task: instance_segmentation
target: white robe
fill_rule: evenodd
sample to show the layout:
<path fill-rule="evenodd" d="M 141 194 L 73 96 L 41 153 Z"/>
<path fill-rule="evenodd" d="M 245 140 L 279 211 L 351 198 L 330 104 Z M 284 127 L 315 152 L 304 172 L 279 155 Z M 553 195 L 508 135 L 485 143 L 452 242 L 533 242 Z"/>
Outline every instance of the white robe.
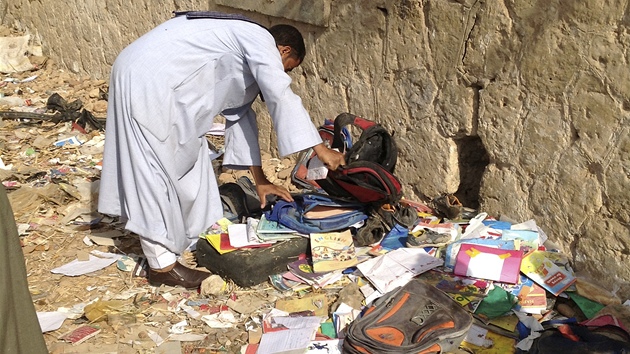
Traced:
<path fill-rule="evenodd" d="M 261 164 L 256 116 L 250 106 L 260 91 L 263 95 L 278 138 L 279 154 L 285 156 L 318 144 L 322 141 L 300 99 L 290 88 L 291 79 L 284 71 L 279 51 L 271 34 L 259 25 L 240 20 L 188 19 L 182 15 L 165 22 L 143 36 L 124 49 L 115 61 L 111 73 L 102 175 L 98 208 L 101 213 L 124 216 L 127 220 L 126 229 L 165 246 L 178 255 L 202 232 L 222 216 L 222 206 L 204 135 L 209 130 L 216 115 L 223 113 L 227 118 L 224 165 L 255 166 Z"/>

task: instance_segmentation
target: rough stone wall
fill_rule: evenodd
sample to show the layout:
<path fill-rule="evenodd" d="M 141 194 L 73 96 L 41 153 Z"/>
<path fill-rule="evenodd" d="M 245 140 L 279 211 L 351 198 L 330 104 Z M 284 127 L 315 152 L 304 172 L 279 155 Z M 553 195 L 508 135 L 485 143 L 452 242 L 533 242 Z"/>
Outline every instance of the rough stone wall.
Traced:
<path fill-rule="evenodd" d="M 266 25 L 288 22 L 303 30 L 309 48 L 305 63 L 292 73 L 295 88 L 316 123 L 345 111 L 376 119 L 395 132 L 401 155 L 397 171 L 410 198 L 431 198 L 443 193 L 455 193 L 466 205 L 478 206 L 491 214 L 521 221 L 533 218 L 573 259 L 576 270 L 590 274 L 623 297 L 630 297 L 630 187 L 630 141 L 627 134 L 630 115 L 630 8 L 628 0 L 563 1 L 559 0 L 389 0 L 307 0 L 299 1 L 243 0 L 229 8 L 230 1 L 171 1 L 69 0 L 59 7 L 54 0 L 13 0 L 9 3 L 0 2 L 2 24 L 17 26 L 36 34 L 48 55 L 69 69 L 105 79 L 116 54 L 128 43 L 169 16 L 174 9 L 217 9 L 246 14 Z M 258 105 L 263 123 L 262 146 L 273 146 L 273 136 L 262 105 Z"/>

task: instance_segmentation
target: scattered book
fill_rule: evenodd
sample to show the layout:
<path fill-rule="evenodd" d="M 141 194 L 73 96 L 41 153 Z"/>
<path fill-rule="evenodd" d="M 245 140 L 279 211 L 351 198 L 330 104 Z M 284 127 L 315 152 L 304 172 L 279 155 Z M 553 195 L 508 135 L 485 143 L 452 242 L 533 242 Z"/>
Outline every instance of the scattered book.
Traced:
<path fill-rule="evenodd" d="M 514 284 L 518 282 L 523 252 L 520 250 L 504 250 L 480 245 L 466 244 L 462 244 L 456 258 L 454 274 L 464 276 L 486 279 Z"/>
<path fill-rule="evenodd" d="M 426 282 L 447 293 L 468 296 L 485 297 L 488 293 L 493 282 L 488 280 L 455 275 L 442 269 L 432 269 L 420 275 L 419 278 L 423 279 Z"/>
<path fill-rule="evenodd" d="M 521 274 L 518 284 L 496 283 L 510 293 L 518 298 L 519 302 L 514 308 L 514 310 L 533 314 L 542 314 L 547 308 L 546 290 L 526 276 Z"/>
<path fill-rule="evenodd" d="M 314 272 L 312 267 L 306 259 L 302 259 L 289 263 L 287 266 L 290 272 L 297 277 L 313 287 L 320 288 L 335 282 L 341 278 L 342 274 L 341 270 L 338 270 L 330 272 Z"/>
<path fill-rule="evenodd" d="M 101 329 L 98 327 L 90 325 L 83 325 L 60 336 L 59 339 L 72 343 L 72 345 L 77 345 L 82 343 L 90 338 L 94 337 L 101 332 Z"/>
<path fill-rule="evenodd" d="M 261 242 L 272 242 L 286 240 L 305 236 L 292 229 L 289 228 L 277 222 L 268 220 L 263 213 L 257 224 L 255 232 L 258 238 Z"/>
<path fill-rule="evenodd" d="M 358 264 L 358 261 L 352 235 L 350 228 L 340 232 L 316 233 L 311 233 L 310 237 L 311 253 L 314 272 L 324 272 L 348 268 Z"/>
<path fill-rule="evenodd" d="M 530 230 L 503 230 L 502 234 L 501 239 L 506 240 L 514 240 L 516 247 L 522 249 L 526 253 L 539 247 L 540 241 L 538 232 Z"/>
<path fill-rule="evenodd" d="M 492 281 L 455 275 L 443 270 L 433 269 L 419 275 L 418 277 L 427 283 L 432 285 L 446 293 L 464 308 L 473 314 L 483 299 L 487 294 L 493 282 Z"/>
<path fill-rule="evenodd" d="M 282 234 L 280 233 L 289 234 L 294 234 L 298 232 L 274 221 L 271 221 L 266 218 L 264 214 L 263 214 L 258 222 L 256 232 L 259 234 Z"/>
<path fill-rule="evenodd" d="M 536 250 L 528 254 L 523 258 L 521 266 L 521 272 L 555 296 L 557 296 L 577 281 L 572 269 L 556 264 L 553 260 L 558 257 L 553 252 L 541 251 Z"/>
<path fill-rule="evenodd" d="M 275 289 L 282 291 L 298 291 L 308 289 L 310 286 L 296 279 L 292 279 L 288 276 L 284 276 L 284 274 L 275 274 L 269 276 L 270 282 Z"/>

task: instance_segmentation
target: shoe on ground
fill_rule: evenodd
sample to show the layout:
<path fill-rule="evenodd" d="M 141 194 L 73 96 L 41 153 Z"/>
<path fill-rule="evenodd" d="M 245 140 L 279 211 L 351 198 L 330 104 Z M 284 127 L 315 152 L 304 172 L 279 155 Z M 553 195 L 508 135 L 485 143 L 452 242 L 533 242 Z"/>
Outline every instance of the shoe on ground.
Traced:
<path fill-rule="evenodd" d="M 451 194 L 444 194 L 433 200 L 434 208 L 441 215 L 451 220 L 458 219 L 461 215 L 463 206 L 456 196 Z"/>
<path fill-rule="evenodd" d="M 413 248 L 436 247 L 442 247 L 450 243 L 451 238 L 450 234 L 445 234 L 439 233 L 435 231 L 427 229 L 421 229 L 420 232 L 408 235 L 406 243 L 407 247 Z"/>
<path fill-rule="evenodd" d="M 176 261 L 174 268 L 167 272 L 158 272 L 152 269 L 148 270 L 148 280 L 151 285 L 158 286 L 163 284 L 169 286 L 180 286 L 189 289 L 195 289 L 199 287 L 204 279 L 211 275 L 209 272 L 193 269 L 187 267 Z"/>

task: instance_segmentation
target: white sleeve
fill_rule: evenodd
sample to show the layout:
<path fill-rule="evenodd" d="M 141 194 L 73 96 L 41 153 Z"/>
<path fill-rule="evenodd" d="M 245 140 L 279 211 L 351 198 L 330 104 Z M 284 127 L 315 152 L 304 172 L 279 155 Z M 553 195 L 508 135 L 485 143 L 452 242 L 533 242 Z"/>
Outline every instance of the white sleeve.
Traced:
<path fill-rule="evenodd" d="M 260 148 L 258 138 L 258 129 L 255 112 L 252 110 L 250 104 L 237 110 L 231 110 L 223 112 L 226 117 L 225 140 L 225 150 L 223 160 L 223 165 L 228 168 L 237 169 L 244 169 L 250 166 L 261 166 L 261 161 Z"/>
<path fill-rule="evenodd" d="M 279 51 L 271 34 L 266 33 L 259 36 L 239 36 L 238 38 L 250 70 L 256 81 L 264 98 L 269 111 L 278 140 L 278 149 L 281 156 L 285 156 L 311 147 L 322 142 L 321 138 L 316 127 L 311 120 L 299 97 L 290 89 L 291 79 L 284 71 Z"/>

